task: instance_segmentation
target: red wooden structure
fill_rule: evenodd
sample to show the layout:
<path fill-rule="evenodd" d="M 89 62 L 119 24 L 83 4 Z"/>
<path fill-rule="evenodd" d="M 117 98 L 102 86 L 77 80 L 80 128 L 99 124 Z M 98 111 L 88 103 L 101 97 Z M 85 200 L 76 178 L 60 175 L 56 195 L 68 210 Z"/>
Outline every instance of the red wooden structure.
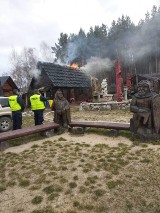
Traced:
<path fill-rule="evenodd" d="M 126 82 L 129 93 L 131 90 L 131 74 L 129 73 L 127 73 Z"/>
<path fill-rule="evenodd" d="M 121 86 L 122 88 L 122 84 L 121 69 L 119 60 L 116 60 L 116 88 L 117 98 L 117 102 L 121 102 L 123 99 L 122 93 L 122 89 Z"/>

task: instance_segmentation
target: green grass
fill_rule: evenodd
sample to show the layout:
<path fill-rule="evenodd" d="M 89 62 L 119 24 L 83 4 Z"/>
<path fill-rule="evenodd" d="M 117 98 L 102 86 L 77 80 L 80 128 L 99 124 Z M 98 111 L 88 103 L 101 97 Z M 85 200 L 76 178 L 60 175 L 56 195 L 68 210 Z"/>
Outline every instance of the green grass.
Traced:
<path fill-rule="evenodd" d="M 22 179 L 21 181 L 20 179 L 19 186 L 24 187 L 28 187 L 30 185 L 30 181 L 25 179 Z"/>
<path fill-rule="evenodd" d="M 87 188 L 83 186 L 80 186 L 79 189 L 79 193 L 85 193 L 87 190 Z"/>
<path fill-rule="evenodd" d="M 122 131 L 122 130 L 118 132 L 118 135 L 115 131 L 115 133 L 112 131 L 108 129 L 98 128 L 100 129 L 96 128 L 90 128 L 85 131 L 87 133 L 91 133 L 95 134 L 102 135 L 110 137 L 117 136 L 122 136 L 131 140 L 132 138 L 131 132 L 129 131 Z"/>
<path fill-rule="evenodd" d="M 120 180 L 114 180 L 116 181 L 111 180 L 113 181 L 108 181 L 107 184 L 108 188 L 111 189 L 112 189 L 118 186 L 119 185 L 124 184 L 124 181 Z"/>
<path fill-rule="evenodd" d="M 18 138 L 6 141 L 8 142 L 6 143 L 10 145 L 8 146 L 17 146 L 28 143 L 29 142 L 40 140 L 45 138 L 46 137 L 39 135 L 41 134 L 32 134 L 34 135 L 25 136 Z"/>
<path fill-rule="evenodd" d="M 55 185 L 57 184 L 53 185 L 50 185 L 44 188 L 43 190 L 46 194 L 50 194 L 54 192 L 60 192 L 64 189 L 59 185 Z"/>
<path fill-rule="evenodd" d="M 0 192 L 7 190 L 6 189 L 6 187 L 5 186 L 1 186 L 0 184 Z"/>
<path fill-rule="evenodd" d="M 94 192 L 94 193 L 96 197 L 100 197 L 104 195 L 106 192 L 104 189 L 96 189 Z"/>
<path fill-rule="evenodd" d="M 32 201 L 32 204 L 40 204 L 42 202 L 43 198 L 42 196 L 36 196 L 32 199 L 31 203 Z"/>
<path fill-rule="evenodd" d="M 70 181 L 69 186 L 71 189 L 78 187 L 77 186 L 76 182 L 71 182 Z"/>
<path fill-rule="evenodd" d="M 55 192 L 54 192 L 48 196 L 48 200 L 50 201 L 55 200 L 55 198 L 59 197 L 61 195 L 59 193 Z"/>
<path fill-rule="evenodd" d="M 66 213 L 79 213 L 77 211 L 73 210 L 67 210 Z"/>
<path fill-rule="evenodd" d="M 57 139 L 59 140 L 57 141 L 67 141 L 65 138 L 61 137 Z"/>

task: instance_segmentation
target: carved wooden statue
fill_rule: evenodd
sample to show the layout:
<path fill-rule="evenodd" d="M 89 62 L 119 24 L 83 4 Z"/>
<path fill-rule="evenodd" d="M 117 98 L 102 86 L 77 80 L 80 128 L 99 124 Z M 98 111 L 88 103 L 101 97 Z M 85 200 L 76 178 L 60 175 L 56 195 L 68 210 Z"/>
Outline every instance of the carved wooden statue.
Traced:
<path fill-rule="evenodd" d="M 130 107 L 130 111 L 133 112 L 133 117 L 130 122 L 131 128 L 132 133 L 133 131 L 133 136 L 136 137 L 149 140 L 152 139 L 159 139 L 160 137 L 160 95 L 150 90 L 150 82 L 146 80 L 143 80 L 139 82 L 138 87 L 138 92 L 133 96 Z"/>
<path fill-rule="evenodd" d="M 70 111 L 70 107 L 69 102 L 65 99 L 61 90 L 57 90 L 57 91 L 55 95 L 55 99 L 54 97 L 53 103 L 51 108 L 52 108 L 53 111 L 54 109 L 54 122 L 60 124 L 60 127 L 63 128 L 67 128 L 69 123 L 71 122 Z"/>

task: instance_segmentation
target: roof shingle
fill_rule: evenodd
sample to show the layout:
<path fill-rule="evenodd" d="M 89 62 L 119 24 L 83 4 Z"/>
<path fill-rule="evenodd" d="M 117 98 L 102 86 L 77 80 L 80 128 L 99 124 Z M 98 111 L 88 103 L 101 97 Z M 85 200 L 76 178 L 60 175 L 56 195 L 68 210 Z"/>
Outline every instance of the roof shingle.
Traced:
<path fill-rule="evenodd" d="M 74 69 L 70 67 L 58 65 L 53 63 L 39 62 L 38 61 L 37 68 L 42 71 L 46 73 L 53 84 L 53 86 L 58 87 L 69 87 L 86 88 L 90 88 L 91 86 L 91 80 L 90 76 L 85 73 L 85 72 L 78 69 Z"/>

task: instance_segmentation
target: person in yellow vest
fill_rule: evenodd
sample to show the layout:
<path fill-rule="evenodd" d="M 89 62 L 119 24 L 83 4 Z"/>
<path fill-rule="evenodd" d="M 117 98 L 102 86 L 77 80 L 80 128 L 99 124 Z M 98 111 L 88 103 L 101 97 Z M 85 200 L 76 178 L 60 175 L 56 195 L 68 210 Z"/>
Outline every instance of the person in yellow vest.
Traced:
<path fill-rule="evenodd" d="M 13 95 L 11 95 L 8 99 L 9 105 L 11 109 L 12 113 L 13 129 L 14 130 L 23 128 L 22 127 L 22 111 L 24 111 L 24 104 L 21 97 L 19 96 L 18 95 L 18 90 L 16 89 L 13 90 Z"/>
<path fill-rule="evenodd" d="M 34 93 L 30 98 L 31 108 L 34 113 L 34 117 L 35 125 L 39 125 L 43 124 L 44 118 L 43 119 L 43 114 L 45 107 L 45 103 L 47 100 L 46 98 L 41 95 L 40 94 L 38 89 L 36 89 L 35 88 Z"/>

